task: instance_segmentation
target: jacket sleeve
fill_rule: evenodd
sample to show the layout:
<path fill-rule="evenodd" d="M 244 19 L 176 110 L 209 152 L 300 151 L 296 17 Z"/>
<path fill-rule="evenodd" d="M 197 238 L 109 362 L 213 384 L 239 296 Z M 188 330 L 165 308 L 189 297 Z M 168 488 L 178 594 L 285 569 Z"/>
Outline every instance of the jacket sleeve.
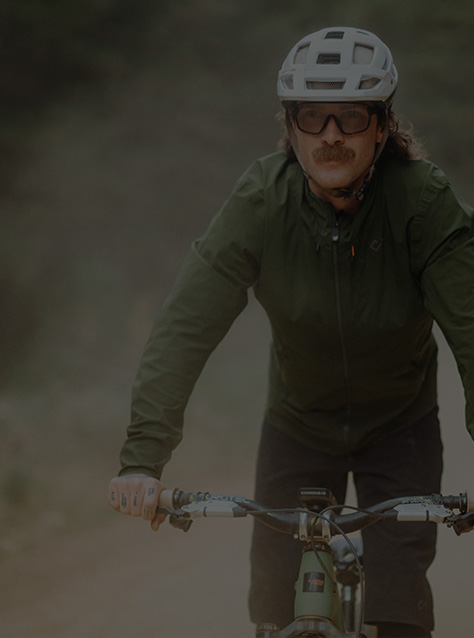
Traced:
<path fill-rule="evenodd" d="M 121 451 L 121 474 L 139 472 L 160 478 L 164 466 L 181 439 L 184 411 L 195 384 L 209 356 L 224 336 L 237 316 L 247 304 L 247 290 L 258 278 L 264 231 L 263 203 L 262 190 L 250 171 L 237 185 L 229 199 L 212 222 L 205 235 L 194 243 L 180 271 L 174 287 L 157 317 L 143 354 L 132 393 L 131 423 L 128 429 L 128 437 Z"/>
<path fill-rule="evenodd" d="M 420 279 L 425 305 L 441 329 L 454 355 L 462 379 L 466 402 L 466 426 L 474 439 L 474 225 L 473 210 L 455 195 L 447 180 L 439 169 L 435 169 L 431 183 L 425 190 L 421 198 L 421 213 L 415 221 L 415 234 L 418 238 L 418 260 L 420 271 Z"/>

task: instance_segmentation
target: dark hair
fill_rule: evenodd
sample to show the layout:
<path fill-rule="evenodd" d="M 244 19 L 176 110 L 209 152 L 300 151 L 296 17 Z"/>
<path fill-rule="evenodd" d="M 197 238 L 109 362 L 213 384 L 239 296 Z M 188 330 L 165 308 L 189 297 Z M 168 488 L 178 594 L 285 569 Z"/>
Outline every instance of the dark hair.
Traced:
<path fill-rule="evenodd" d="M 388 111 L 380 110 L 377 115 L 378 119 L 380 125 L 387 125 L 389 128 L 389 135 L 381 155 L 379 161 L 389 157 L 394 157 L 405 161 L 412 160 L 419 160 L 426 157 L 426 153 L 421 142 L 413 136 L 413 128 L 406 130 L 400 127 L 399 120 L 390 107 Z M 293 149 L 288 133 L 288 129 L 292 126 L 292 121 L 291 108 L 285 108 L 277 113 L 276 118 L 284 127 L 284 132 L 278 144 L 278 148 L 286 153 L 290 159 L 296 160 L 296 156 Z"/>

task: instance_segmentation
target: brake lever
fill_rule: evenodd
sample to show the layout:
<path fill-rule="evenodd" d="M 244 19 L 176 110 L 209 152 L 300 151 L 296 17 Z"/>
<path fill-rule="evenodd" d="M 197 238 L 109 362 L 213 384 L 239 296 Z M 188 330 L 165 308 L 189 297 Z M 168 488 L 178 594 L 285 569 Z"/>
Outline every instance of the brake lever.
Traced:
<path fill-rule="evenodd" d="M 456 516 L 455 520 L 451 524 L 455 532 L 458 536 L 462 534 L 467 533 L 473 530 L 474 526 L 474 512 L 469 512 L 462 515 Z"/>
<path fill-rule="evenodd" d="M 174 513 L 169 516 L 169 521 L 170 525 L 185 532 L 189 530 L 194 520 Z"/>
<path fill-rule="evenodd" d="M 156 512 L 168 515 L 170 525 L 185 532 L 189 530 L 193 522 L 193 520 L 186 514 L 180 510 L 179 511 L 173 510 L 167 507 L 159 507 Z"/>

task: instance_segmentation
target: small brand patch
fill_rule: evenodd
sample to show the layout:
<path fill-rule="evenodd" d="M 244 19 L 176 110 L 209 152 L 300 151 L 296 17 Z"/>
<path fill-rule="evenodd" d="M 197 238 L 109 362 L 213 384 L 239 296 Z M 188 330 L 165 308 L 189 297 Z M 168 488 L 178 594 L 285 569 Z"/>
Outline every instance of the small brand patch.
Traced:
<path fill-rule="evenodd" d="M 303 592 L 321 592 L 324 590 L 325 574 L 318 572 L 307 572 L 304 574 L 303 587 Z"/>
<path fill-rule="evenodd" d="M 374 252 L 378 252 L 382 246 L 382 240 L 374 239 L 370 245 L 370 247 Z"/>

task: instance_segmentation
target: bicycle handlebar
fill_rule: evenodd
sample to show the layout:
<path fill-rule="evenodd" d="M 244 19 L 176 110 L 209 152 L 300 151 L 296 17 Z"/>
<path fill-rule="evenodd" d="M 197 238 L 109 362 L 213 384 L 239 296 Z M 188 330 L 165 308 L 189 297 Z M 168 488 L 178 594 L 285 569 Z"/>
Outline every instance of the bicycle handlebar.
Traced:
<path fill-rule="evenodd" d="M 305 508 L 294 508 L 282 510 L 269 509 L 254 501 L 240 496 L 213 494 L 207 492 L 187 493 L 177 489 L 161 491 L 158 511 L 170 515 L 170 523 L 174 526 L 185 530 L 189 529 L 193 519 L 200 517 L 244 517 L 251 514 L 266 525 L 280 532 L 293 535 L 301 540 L 305 540 L 316 535 L 326 537 L 358 531 L 383 518 L 399 521 L 418 521 L 445 524 L 453 528 L 457 535 L 472 531 L 474 524 L 474 502 L 471 503 L 467 492 L 462 492 L 456 496 L 437 494 L 397 498 L 376 504 L 363 510 L 345 505 L 333 505 L 317 510 Z M 354 513 L 346 514 L 336 513 L 344 509 L 353 509 Z"/>

